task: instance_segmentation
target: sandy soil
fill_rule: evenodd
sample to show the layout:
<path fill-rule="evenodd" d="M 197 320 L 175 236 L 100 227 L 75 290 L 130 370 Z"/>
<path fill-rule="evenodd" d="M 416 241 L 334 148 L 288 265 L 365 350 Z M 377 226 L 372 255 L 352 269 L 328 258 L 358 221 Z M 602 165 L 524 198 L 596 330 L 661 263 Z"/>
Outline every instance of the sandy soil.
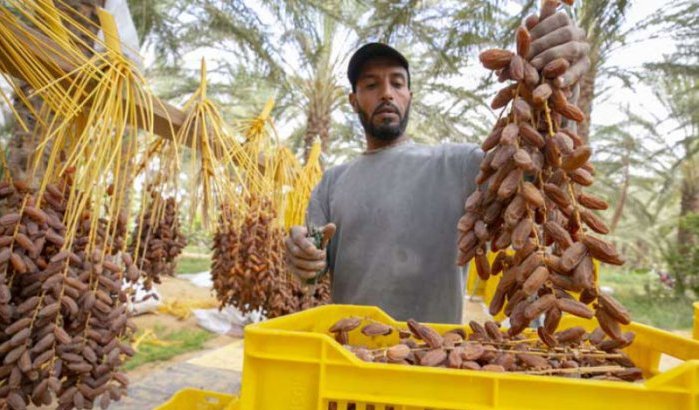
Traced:
<path fill-rule="evenodd" d="M 161 296 L 161 301 L 166 302 L 176 300 L 204 300 L 215 301 L 212 290 L 200 287 L 194 285 L 188 280 L 175 277 L 164 277 L 161 284 L 157 286 L 157 290 Z M 179 320 L 171 315 L 156 313 L 146 313 L 133 318 L 134 323 L 138 326 L 139 329 L 151 328 L 157 325 L 165 327 L 169 329 L 176 330 L 187 328 L 197 328 L 196 319 L 192 316 L 184 320 Z"/>
<path fill-rule="evenodd" d="M 165 277 L 157 288 L 164 302 L 175 300 L 215 300 L 211 290 L 193 285 L 189 280 L 174 277 Z M 199 355 L 204 351 L 221 347 L 239 339 L 230 336 L 218 335 L 204 344 L 204 349 L 176 356 L 167 361 L 147 363 L 127 373 L 131 381 L 136 381 L 151 372 L 176 363 L 188 360 L 193 357 Z M 157 313 L 148 313 L 137 316 L 132 319 L 139 329 L 146 329 L 158 326 L 174 331 L 185 329 L 202 330 L 198 325 L 194 316 L 181 320 L 172 315 Z"/>

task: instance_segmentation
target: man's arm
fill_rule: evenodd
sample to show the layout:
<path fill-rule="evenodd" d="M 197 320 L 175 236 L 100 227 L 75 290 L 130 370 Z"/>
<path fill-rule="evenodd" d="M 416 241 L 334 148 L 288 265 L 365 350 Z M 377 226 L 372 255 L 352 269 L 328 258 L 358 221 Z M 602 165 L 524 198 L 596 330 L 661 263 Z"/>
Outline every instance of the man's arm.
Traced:
<path fill-rule="evenodd" d="M 325 249 L 318 249 L 312 241 L 307 237 L 308 233 L 306 227 L 300 226 L 294 226 L 290 229 L 290 233 L 285 241 L 287 262 L 291 271 L 302 279 L 310 279 L 314 277 L 327 266 L 327 257 Z M 335 233 L 335 225 L 331 223 L 322 227 L 323 236 L 328 239 Z"/>
<path fill-rule="evenodd" d="M 467 188 L 465 194 L 464 201 L 471 193 L 477 189 L 477 186 L 475 182 L 477 176 L 480 170 L 480 165 L 482 161 L 484 154 L 479 145 L 469 145 L 465 152 L 463 165 L 464 167 L 464 180 L 470 184 Z"/>
<path fill-rule="evenodd" d="M 310 279 L 316 276 L 318 272 L 324 270 L 327 265 L 327 255 L 325 249 L 318 249 L 308 237 L 307 227 L 302 226 L 292 226 L 289 235 L 285 241 L 287 262 L 291 271 L 302 279 Z M 328 193 L 327 180 L 327 173 L 314 189 L 311 196 L 306 214 L 306 219 L 311 225 L 320 226 L 326 243 L 334 234 L 336 229 L 335 225 L 329 222 L 329 213 L 327 209 L 327 197 Z"/>

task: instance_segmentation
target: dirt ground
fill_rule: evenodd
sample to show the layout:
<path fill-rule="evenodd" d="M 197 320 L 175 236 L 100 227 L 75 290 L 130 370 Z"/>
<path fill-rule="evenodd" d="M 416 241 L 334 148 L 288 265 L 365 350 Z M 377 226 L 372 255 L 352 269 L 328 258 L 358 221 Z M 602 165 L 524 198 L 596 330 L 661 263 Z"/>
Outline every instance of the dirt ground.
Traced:
<path fill-rule="evenodd" d="M 187 280 L 176 277 L 164 277 L 161 284 L 157 286 L 157 290 L 160 294 L 163 302 L 175 300 L 208 300 L 215 301 L 212 290 L 196 286 Z M 135 316 L 132 320 L 140 330 L 159 326 L 171 331 L 186 329 L 200 329 L 194 316 L 181 320 L 168 314 L 154 312 Z M 176 356 L 166 361 L 153 362 L 145 364 L 127 373 L 132 382 L 137 380 L 154 371 L 182 361 L 186 361 L 203 352 L 199 350 Z M 216 349 L 240 339 L 225 335 L 218 335 L 204 343 L 204 350 Z"/>
<path fill-rule="evenodd" d="M 157 285 L 157 290 L 161 297 L 161 301 L 166 302 L 176 300 L 191 300 L 216 301 L 212 290 L 197 286 L 193 284 L 188 280 L 176 277 L 164 277 L 161 284 Z M 151 328 L 157 325 L 162 326 L 171 330 L 178 330 L 188 328 L 197 328 L 196 319 L 192 316 L 184 320 L 180 320 L 168 314 L 152 313 L 146 313 L 133 318 L 134 323 L 141 329 L 146 328 Z"/>

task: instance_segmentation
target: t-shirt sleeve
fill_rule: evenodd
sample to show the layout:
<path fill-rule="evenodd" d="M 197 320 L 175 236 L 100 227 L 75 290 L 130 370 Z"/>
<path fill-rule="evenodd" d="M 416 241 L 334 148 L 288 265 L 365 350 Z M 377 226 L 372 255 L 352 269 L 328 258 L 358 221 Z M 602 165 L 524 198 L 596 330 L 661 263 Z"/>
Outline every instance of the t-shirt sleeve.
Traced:
<path fill-rule="evenodd" d="M 480 170 L 480 165 L 483 158 L 484 154 L 480 147 L 476 145 L 472 144 L 468 144 L 465 151 L 463 167 L 464 167 L 464 175 L 465 181 L 473 185 L 471 191 L 476 189 L 475 180 Z"/>
<path fill-rule="evenodd" d="M 480 164 L 484 154 L 480 147 L 474 144 L 464 144 L 459 146 L 458 152 L 460 156 L 458 160 L 462 170 L 462 175 L 464 186 L 464 200 L 477 188 L 475 180 L 480 170 Z"/>

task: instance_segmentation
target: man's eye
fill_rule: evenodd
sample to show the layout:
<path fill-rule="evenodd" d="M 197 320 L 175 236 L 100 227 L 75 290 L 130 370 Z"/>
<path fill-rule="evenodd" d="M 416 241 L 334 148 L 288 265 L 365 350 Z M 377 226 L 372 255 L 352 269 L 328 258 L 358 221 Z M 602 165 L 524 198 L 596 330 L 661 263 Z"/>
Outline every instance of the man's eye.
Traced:
<path fill-rule="evenodd" d="M 401 88 L 405 85 L 401 82 L 394 82 L 393 85 L 396 88 Z"/>
<path fill-rule="evenodd" d="M 377 85 L 374 83 L 368 83 L 370 84 L 366 84 L 365 87 L 366 88 L 373 88 Z"/>

